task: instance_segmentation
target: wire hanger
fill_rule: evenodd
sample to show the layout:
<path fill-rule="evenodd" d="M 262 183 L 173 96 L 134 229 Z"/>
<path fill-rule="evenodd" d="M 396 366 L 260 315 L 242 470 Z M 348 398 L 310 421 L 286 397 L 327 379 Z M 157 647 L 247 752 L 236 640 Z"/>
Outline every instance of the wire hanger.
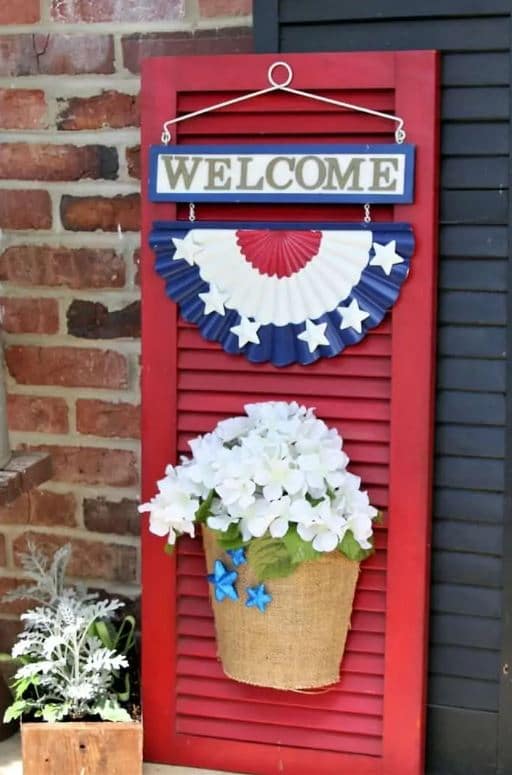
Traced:
<path fill-rule="evenodd" d="M 395 136 L 396 143 L 402 144 L 406 137 L 403 118 L 361 106 L 333 99 L 294 88 L 290 86 L 293 76 L 292 66 L 283 61 L 276 61 L 268 68 L 267 75 L 270 86 L 264 89 L 258 90 L 184 115 L 164 122 L 161 138 L 162 143 L 167 145 L 172 138 L 169 127 L 183 121 L 226 107 L 277 91 L 281 91 L 324 103 L 389 120 L 396 123 Z M 277 67 L 285 68 L 287 77 L 280 83 L 275 80 L 274 72 Z"/>

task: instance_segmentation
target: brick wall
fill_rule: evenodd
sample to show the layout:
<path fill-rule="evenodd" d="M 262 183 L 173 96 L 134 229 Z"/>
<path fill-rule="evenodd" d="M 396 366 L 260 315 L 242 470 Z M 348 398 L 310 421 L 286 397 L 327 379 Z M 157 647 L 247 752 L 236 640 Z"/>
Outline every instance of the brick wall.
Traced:
<path fill-rule="evenodd" d="M 0 594 L 19 581 L 18 552 L 32 536 L 52 547 L 71 539 L 74 546 L 73 574 L 93 585 L 128 595 L 136 595 L 139 571 L 137 506 L 139 478 L 139 289 L 138 285 L 139 209 L 138 96 L 140 60 L 151 55 L 246 52 L 252 49 L 250 24 L 251 0 L 0 0 L 0 304 L 4 307 L 5 355 L 8 372 L 8 414 L 12 446 L 50 450 L 54 457 L 54 479 L 0 511 Z M 0 650 L 6 648 L 16 629 L 17 607 L 0 604 Z"/>

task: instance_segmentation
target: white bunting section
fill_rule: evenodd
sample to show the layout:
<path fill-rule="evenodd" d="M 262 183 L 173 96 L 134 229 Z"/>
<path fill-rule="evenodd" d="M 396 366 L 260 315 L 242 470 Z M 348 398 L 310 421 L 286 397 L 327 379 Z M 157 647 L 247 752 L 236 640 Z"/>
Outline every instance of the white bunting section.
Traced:
<path fill-rule="evenodd" d="M 185 238 L 183 247 L 189 257 L 189 263 L 197 264 L 202 279 L 214 286 L 226 297 L 225 306 L 238 311 L 243 316 L 254 319 L 263 325 L 270 324 L 282 326 L 292 323 L 300 323 L 307 319 L 315 319 L 336 308 L 358 283 L 369 260 L 369 252 L 372 246 L 372 233 L 366 230 L 334 231 L 322 231 L 318 252 L 302 269 L 287 278 L 261 274 L 243 255 L 238 245 L 235 231 L 218 229 L 192 229 Z M 182 251 L 177 251 L 177 257 L 183 257 Z"/>

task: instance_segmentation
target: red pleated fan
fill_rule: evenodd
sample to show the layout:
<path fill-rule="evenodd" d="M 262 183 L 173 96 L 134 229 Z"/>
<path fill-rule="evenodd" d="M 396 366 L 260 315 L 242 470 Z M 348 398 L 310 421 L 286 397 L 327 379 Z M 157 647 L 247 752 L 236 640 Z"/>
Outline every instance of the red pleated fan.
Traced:
<path fill-rule="evenodd" d="M 244 257 L 261 273 L 269 276 L 286 277 L 292 276 L 306 265 L 317 253 L 320 247 L 321 231 L 267 230 L 238 230 L 237 235 L 237 243 Z"/>

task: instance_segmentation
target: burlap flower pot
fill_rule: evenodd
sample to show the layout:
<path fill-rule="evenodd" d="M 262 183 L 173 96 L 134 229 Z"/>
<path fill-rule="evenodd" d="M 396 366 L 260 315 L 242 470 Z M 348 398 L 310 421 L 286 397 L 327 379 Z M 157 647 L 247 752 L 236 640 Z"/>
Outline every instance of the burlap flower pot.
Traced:
<path fill-rule="evenodd" d="M 336 552 L 299 566 L 291 576 L 265 582 L 265 588 L 273 597 L 265 612 L 245 606 L 246 588 L 259 583 L 246 563 L 235 568 L 239 574 L 236 585 L 239 601 L 226 600 L 219 602 L 210 594 L 215 620 L 218 652 L 225 674 L 239 682 L 285 690 L 321 687 L 337 682 L 350 621 L 359 565 Z M 216 559 L 220 559 L 230 568 L 229 558 L 218 545 L 214 532 L 204 528 L 203 536 L 208 572 L 212 570 Z"/>

